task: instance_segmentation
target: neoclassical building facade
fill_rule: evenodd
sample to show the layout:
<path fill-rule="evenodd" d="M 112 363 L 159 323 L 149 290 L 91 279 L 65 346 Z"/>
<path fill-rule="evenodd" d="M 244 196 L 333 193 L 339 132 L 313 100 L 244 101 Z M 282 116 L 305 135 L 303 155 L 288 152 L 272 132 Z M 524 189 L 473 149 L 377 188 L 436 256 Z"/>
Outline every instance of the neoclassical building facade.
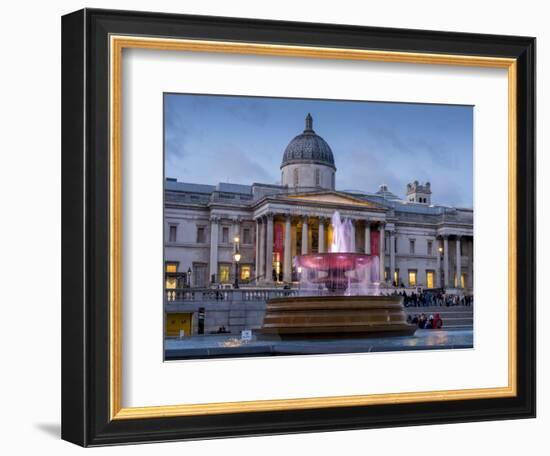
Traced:
<path fill-rule="evenodd" d="M 240 254 L 238 277 L 241 286 L 264 288 L 285 285 L 296 286 L 297 275 L 293 259 L 296 255 L 328 251 L 332 236 L 330 220 L 335 211 L 352 221 L 352 251 L 379 256 L 379 274 L 377 278 L 386 287 L 427 288 L 445 288 L 446 292 L 471 294 L 473 286 L 473 210 L 439 205 L 433 202 L 431 184 L 415 181 L 407 184 L 404 197 L 400 198 L 383 185 L 374 193 L 342 191 L 337 190 L 336 165 L 333 153 L 328 143 L 314 131 L 312 116 L 307 114 L 304 131 L 291 140 L 284 152 L 281 164 L 281 185 L 255 183 L 244 185 L 225 183 L 210 185 L 187 183 L 168 178 L 165 183 L 165 252 L 167 288 L 230 286 L 234 282 L 236 271 L 234 255 L 237 248 Z"/>

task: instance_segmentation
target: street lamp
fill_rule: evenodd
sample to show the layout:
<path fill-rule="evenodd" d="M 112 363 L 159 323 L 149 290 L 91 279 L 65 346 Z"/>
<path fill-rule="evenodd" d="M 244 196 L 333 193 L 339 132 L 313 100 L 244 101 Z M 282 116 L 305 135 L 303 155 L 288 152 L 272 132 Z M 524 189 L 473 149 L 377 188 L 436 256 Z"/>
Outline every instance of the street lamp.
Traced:
<path fill-rule="evenodd" d="M 189 287 L 191 287 L 191 276 L 192 272 L 191 267 L 189 267 L 187 273 L 188 288 Z"/>
<path fill-rule="evenodd" d="M 234 288 L 237 289 L 239 288 L 238 280 L 239 266 L 239 262 L 241 258 L 241 255 L 239 251 L 238 250 L 234 253 L 233 257 L 235 262 L 235 277 Z"/>

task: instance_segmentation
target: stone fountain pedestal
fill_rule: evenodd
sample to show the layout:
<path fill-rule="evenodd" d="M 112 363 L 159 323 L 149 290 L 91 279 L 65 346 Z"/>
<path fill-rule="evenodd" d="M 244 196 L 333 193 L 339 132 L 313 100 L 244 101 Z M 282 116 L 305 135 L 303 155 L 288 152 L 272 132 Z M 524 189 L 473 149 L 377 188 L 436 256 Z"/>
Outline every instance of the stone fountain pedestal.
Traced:
<path fill-rule="evenodd" d="M 277 298 L 268 300 L 266 313 L 260 333 L 267 336 L 276 336 L 282 339 L 313 338 L 341 338 L 364 337 L 393 336 L 405 336 L 414 334 L 417 327 L 406 322 L 406 316 L 401 296 L 338 296 L 325 295 L 321 296 L 308 296 Z"/>

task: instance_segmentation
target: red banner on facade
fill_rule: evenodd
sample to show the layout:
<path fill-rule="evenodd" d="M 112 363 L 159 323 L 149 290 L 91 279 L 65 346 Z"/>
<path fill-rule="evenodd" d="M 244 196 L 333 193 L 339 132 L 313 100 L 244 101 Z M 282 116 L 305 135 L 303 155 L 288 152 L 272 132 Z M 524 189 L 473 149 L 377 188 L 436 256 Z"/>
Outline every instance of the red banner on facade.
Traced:
<path fill-rule="evenodd" d="M 371 231 L 370 233 L 371 251 L 371 255 L 379 255 L 379 241 L 380 235 L 379 231 Z"/>

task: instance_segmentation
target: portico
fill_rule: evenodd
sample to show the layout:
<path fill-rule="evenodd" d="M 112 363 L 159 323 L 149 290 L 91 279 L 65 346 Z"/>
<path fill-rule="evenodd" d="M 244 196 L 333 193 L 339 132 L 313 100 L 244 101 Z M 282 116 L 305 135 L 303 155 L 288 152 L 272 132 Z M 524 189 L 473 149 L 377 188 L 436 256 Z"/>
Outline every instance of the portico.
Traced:
<path fill-rule="evenodd" d="M 445 229 L 439 237 L 439 250 L 442 274 L 441 275 L 440 287 L 445 288 L 464 289 L 473 287 L 473 235 L 471 230 L 457 230 Z"/>
<path fill-rule="evenodd" d="M 355 199 L 349 196 L 333 192 L 322 191 L 301 194 L 269 197 L 258 202 L 254 212 L 254 219 L 256 223 L 256 231 L 259 235 L 256 264 L 260 265 L 256 275 L 266 283 L 295 281 L 295 273 L 292 260 L 296 255 L 329 252 L 332 240 L 332 231 L 330 220 L 335 211 L 339 211 L 342 218 L 349 218 L 352 222 L 352 252 L 372 253 L 372 239 L 383 239 L 385 216 L 385 209 L 373 203 Z M 376 248 L 376 254 L 382 250 Z M 384 264 L 381 260 L 381 272 Z"/>

